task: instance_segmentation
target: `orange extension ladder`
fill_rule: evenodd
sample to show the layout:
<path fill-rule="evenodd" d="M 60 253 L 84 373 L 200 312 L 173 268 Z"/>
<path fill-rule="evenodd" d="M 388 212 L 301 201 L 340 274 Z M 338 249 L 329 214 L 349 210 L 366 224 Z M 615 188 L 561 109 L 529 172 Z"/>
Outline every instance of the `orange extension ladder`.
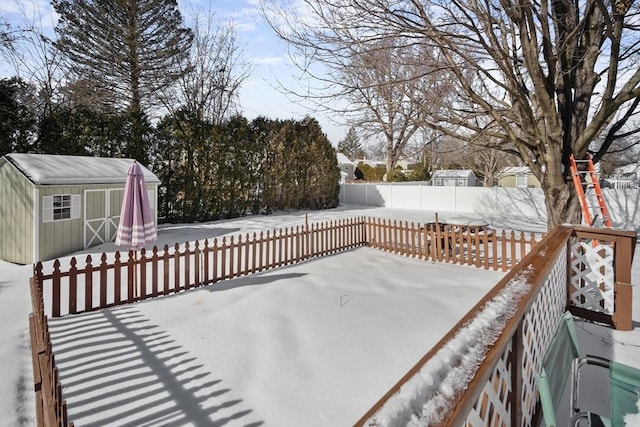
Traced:
<path fill-rule="evenodd" d="M 603 227 L 611 228 L 612 226 L 610 215 L 603 196 L 601 187 L 591 158 L 588 154 L 586 160 L 576 160 L 572 153 L 570 159 L 571 174 L 579 198 L 583 216 L 584 223 L 589 226 L 597 226 L 596 221 L 599 221 L 599 225 Z M 591 186 L 594 191 L 597 204 L 589 204 L 588 192 Z M 587 167 L 586 170 L 579 170 L 576 163 L 586 163 Z M 581 177 L 585 175 L 584 182 Z"/>

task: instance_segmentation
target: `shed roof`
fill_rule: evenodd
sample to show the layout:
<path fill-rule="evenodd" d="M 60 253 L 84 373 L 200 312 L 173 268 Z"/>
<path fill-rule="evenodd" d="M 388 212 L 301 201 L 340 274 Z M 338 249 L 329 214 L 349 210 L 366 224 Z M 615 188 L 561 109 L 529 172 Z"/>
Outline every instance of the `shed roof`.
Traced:
<path fill-rule="evenodd" d="M 506 167 L 502 169 L 499 173 L 500 176 L 523 175 L 526 175 L 531 173 L 530 168 L 526 166 L 512 166 L 510 167 Z"/>
<path fill-rule="evenodd" d="M 3 156 L 3 160 L 10 162 L 32 182 L 37 185 L 70 185 L 93 184 L 125 184 L 127 172 L 133 160 L 124 158 L 109 158 L 81 156 L 13 153 Z M 141 165 L 146 183 L 160 183 L 159 179 L 149 170 L 145 166 Z"/>
<path fill-rule="evenodd" d="M 475 175 L 472 170 L 437 170 L 432 173 L 432 179 L 435 178 L 468 178 Z"/>

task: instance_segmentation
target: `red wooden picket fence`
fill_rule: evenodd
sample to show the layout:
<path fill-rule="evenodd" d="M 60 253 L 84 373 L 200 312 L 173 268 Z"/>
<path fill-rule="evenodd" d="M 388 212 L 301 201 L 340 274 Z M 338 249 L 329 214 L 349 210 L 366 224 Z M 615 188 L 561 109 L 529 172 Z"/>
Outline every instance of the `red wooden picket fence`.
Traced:
<path fill-rule="evenodd" d="M 62 397 L 62 387 L 58 379 L 58 374 L 49 333 L 47 316 L 45 314 L 43 297 L 35 281 L 31 278 L 30 285 L 32 312 L 29 316 L 29 326 L 32 356 L 36 412 L 36 422 L 38 426 L 73 427 L 73 423 L 68 423 L 66 402 Z"/>
<path fill-rule="evenodd" d="M 271 231 L 205 240 L 203 244 L 197 241 L 160 249 L 130 251 L 125 260 L 118 251 L 111 258 L 103 252 L 97 265 L 89 254 L 86 258 L 84 266 L 80 266 L 76 257 L 71 258 L 68 268 L 64 268 L 58 259 L 53 262 L 53 271 L 45 274 L 43 263 L 34 266 L 34 278 L 47 302 L 47 313 L 54 317 L 91 311 L 175 293 L 215 283 L 221 281 L 281 267 L 363 246 L 367 246 L 415 258 L 481 267 L 505 271 L 514 265 L 537 244 L 535 234 L 508 232 L 497 233 L 476 227 L 428 225 L 361 217 L 305 225 Z"/>
<path fill-rule="evenodd" d="M 52 301 L 47 306 L 47 313 L 54 317 L 96 310 L 183 291 L 230 279 L 297 263 L 313 258 L 334 254 L 366 244 L 365 230 L 366 218 L 351 218 L 257 233 L 207 240 L 201 245 L 198 241 L 161 249 L 154 247 L 150 253 L 142 249 L 139 254 L 130 250 L 127 258 L 123 260 L 120 252 L 114 253 L 112 261 L 104 252 L 96 266 L 90 254 L 86 258 L 84 266 L 79 266 L 76 257 L 71 258 L 69 268 L 63 269 L 59 260 L 54 260 L 52 273 L 45 274 L 43 263 L 37 263 L 34 268 L 34 278 L 47 301 Z"/>
<path fill-rule="evenodd" d="M 298 263 L 314 258 L 335 254 L 358 247 L 367 246 L 419 259 L 454 263 L 505 271 L 528 253 L 537 244 L 536 235 L 511 232 L 496 233 L 476 227 L 453 226 L 436 224 L 418 224 L 361 217 L 299 226 L 271 231 L 207 240 L 201 245 L 198 241 L 159 249 L 155 246 L 150 253 L 143 249 L 138 253 L 130 250 L 125 260 L 118 251 L 111 258 L 103 252 L 96 266 L 90 254 L 86 257 L 84 266 L 79 266 L 76 257 L 71 258 L 68 268 L 63 268 L 59 260 L 53 261 L 53 272 L 45 274 L 43 263 L 34 265 L 34 277 L 30 280 L 33 311 L 30 317 L 30 325 L 38 422 L 39 426 L 73 426 L 67 419 L 66 403 L 63 399 L 48 331 L 47 313 L 54 317 L 91 311 L 185 291 L 221 281 Z"/>
<path fill-rule="evenodd" d="M 535 247 L 544 234 L 540 234 L 509 231 L 498 232 L 484 227 L 431 223 L 424 225 L 393 220 L 375 219 L 367 219 L 368 246 L 402 255 L 421 259 L 473 266 L 480 268 L 506 271 L 515 265 Z"/>

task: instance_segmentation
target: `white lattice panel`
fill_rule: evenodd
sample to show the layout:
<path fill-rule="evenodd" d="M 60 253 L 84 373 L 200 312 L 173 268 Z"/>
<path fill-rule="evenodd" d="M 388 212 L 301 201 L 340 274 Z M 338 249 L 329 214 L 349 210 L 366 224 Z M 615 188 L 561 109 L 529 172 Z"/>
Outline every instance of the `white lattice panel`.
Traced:
<path fill-rule="evenodd" d="M 566 285 L 567 263 L 566 251 L 561 251 L 555 263 L 540 292 L 529 310 L 525 315 L 523 320 L 522 343 L 523 350 L 522 359 L 522 426 L 531 426 L 538 396 L 536 384 L 536 374 L 541 366 L 544 354 L 553 336 L 559 320 L 564 312 L 567 299 Z M 510 401 L 512 390 L 511 378 L 512 364 L 512 341 L 506 348 L 490 379 L 485 386 L 476 403 L 468 415 L 466 422 L 466 427 L 489 426 L 511 426 L 511 409 Z"/>
<path fill-rule="evenodd" d="M 522 426 L 531 426 L 538 395 L 536 383 L 536 373 L 540 369 L 545 352 L 553 336 L 559 320 L 564 312 L 567 298 L 566 289 L 566 251 L 561 251 L 549 275 L 531 308 L 525 315 L 523 321 L 523 334 L 522 389 Z"/>
<path fill-rule="evenodd" d="M 506 427 L 510 425 L 511 421 L 511 406 L 509 400 L 512 390 L 511 378 L 512 366 L 511 360 L 512 348 L 512 343 L 510 341 L 499 361 L 491 377 L 484 387 L 480 395 L 478 400 L 469 414 L 466 422 L 466 426 L 471 427 L 487 426 Z"/>
<path fill-rule="evenodd" d="M 571 304 L 580 307 L 609 314 L 613 313 L 614 289 L 614 281 L 613 246 L 604 242 L 600 242 L 594 247 L 592 242 L 579 241 L 571 246 L 571 275 L 570 279 L 571 289 Z"/>

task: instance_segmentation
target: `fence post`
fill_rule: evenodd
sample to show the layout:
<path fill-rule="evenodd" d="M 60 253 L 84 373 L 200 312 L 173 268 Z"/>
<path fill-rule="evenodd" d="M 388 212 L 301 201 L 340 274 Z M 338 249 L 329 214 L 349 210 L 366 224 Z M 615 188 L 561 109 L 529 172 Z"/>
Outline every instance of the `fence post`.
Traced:
<path fill-rule="evenodd" d="M 203 264 L 203 271 L 204 278 L 203 276 L 203 281 L 205 285 L 210 283 L 209 260 L 209 256 L 210 250 L 209 246 L 208 239 L 205 239 L 204 243 L 203 254 L 203 259 L 204 257 Z"/>
<path fill-rule="evenodd" d="M 236 242 L 237 254 L 236 265 L 236 269 L 235 273 L 233 277 L 238 277 L 242 275 L 242 264 L 243 250 L 244 246 L 242 242 L 242 236 L 240 233 L 238 236 L 237 244 Z"/>
<path fill-rule="evenodd" d="M 70 262 L 69 279 L 69 314 L 76 314 L 77 310 L 77 260 L 73 256 Z"/>
<path fill-rule="evenodd" d="M 218 249 L 217 238 L 214 238 L 213 242 L 212 253 L 212 283 L 214 283 L 218 281 Z"/>
<path fill-rule="evenodd" d="M 198 240 L 196 240 L 194 246 L 195 246 L 194 251 L 194 286 L 197 287 L 201 286 L 202 282 L 201 281 L 201 256 L 202 256 Z"/>
<path fill-rule="evenodd" d="M 227 278 L 231 278 L 235 277 L 234 261 L 236 244 L 235 245 L 234 235 L 230 236 L 228 248 L 229 250 L 229 272 Z"/>
<path fill-rule="evenodd" d="M 190 270 L 191 254 L 189 242 L 185 242 L 184 261 L 185 259 L 184 268 L 185 266 L 184 275 L 184 286 L 185 290 L 186 290 L 190 289 L 191 285 L 190 276 Z"/>
<path fill-rule="evenodd" d="M 99 268 L 100 274 L 99 272 L 99 277 L 100 285 L 99 283 L 100 295 L 100 308 L 107 307 L 107 270 L 108 266 L 106 253 L 103 253 L 101 257 L 101 263 Z"/>
<path fill-rule="evenodd" d="M 153 297 L 158 297 L 158 261 L 159 259 L 158 254 L 158 250 L 157 246 L 153 246 L 152 253 L 151 261 L 152 267 L 152 276 L 151 280 L 152 288 L 151 292 Z"/>
<path fill-rule="evenodd" d="M 267 236 L 266 242 L 262 230 L 259 234 L 259 238 L 257 248 L 258 252 L 257 257 L 254 253 L 254 268 L 253 272 L 258 271 L 262 271 L 263 269 L 264 262 L 268 262 L 268 252 L 269 254 L 268 248 L 269 238 L 268 240 L 269 234 L 267 230 Z M 263 261 L 263 255 L 265 251 L 267 255 L 267 261 Z"/>
<path fill-rule="evenodd" d="M 92 281 L 93 277 L 93 272 L 92 259 L 90 255 L 87 255 L 85 269 L 85 304 L 84 311 L 88 311 L 92 310 L 93 304 L 93 285 Z"/>
<path fill-rule="evenodd" d="M 183 288 L 180 285 L 180 256 L 181 256 L 178 243 L 177 242 L 174 246 L 173 261 L 174 259 L 174 292 L 177 293 Z"/>
<path fill-rule="evenodd" d="M 136 273 L 135 270 L 135 266 L 134 253 L 131 249 L 128 254 L 127 267 L 127 301 L 130 303 L 134 302 L 136 298 L 134 294 L 135 290 L 134 291 L 135 282 L 134 278 Z"/>
<path fill-rule="evenodd" d="M 256 269 L 257 256 L 258 240 L 258 236 L 256 232 L 253 232 L 253 234 L 251 240 L 251 247 L 249 251 L 249 247 L 247 250 L 247 255 L 250 251 L 251 252 L 251 259 L 250 263 L 251 265 L 251 269 L 247 268 L 247 274 L 251 274 L 255 273 Z"/>
<path fill-rule="evenodd" d="M 507 271 L 507 247 L 506 234 L 504 230 L 502 232 L 501 239 L 502 259 L 502 271 Z"/>
<path fill-rule="evenodd" d="M 141 252 L 141 256 L 139 262 L 139 268 L 140 272 L 139 276 L 140 300 L 146 299 L 147 295 L 147 272 L 146 263 L 147 265 L 146 249 L 142 247 Z"/>
<path fill-rule="evenodd" d="M 60 285 L 61 276 L 60 267 L 60 263 L 58 259 L 56 259 L 53 265 L 54 269 L 52 275 L 52 317 L 60 317 L 60 307 L 61 303 L 60 298 L 60 291 L 61 283 Z"/>
<path fill-rule="evenodd" d="M 120 259 L 121 256 L 119 251 L 115 252 L 114 269 L 114 304 L 118 306 L 121 302 L 121 281 L 122 265 Z"/>
<path fill-rule="evenodd" d="M 170 294 L 169 266 L 169 258 L 170 260 L 169 252 L 169 248 L 167 244 L 165 244 L 163 250 L 163 277 L 164 281 L 163 286 L 163 291 L 165 295 Z"/>
<path fill-rule="evenodd" d="M 252 241 L 248 232 L 245 234 L 244 255 L 244 262 L 243 275 L 248 275 L 250 272 L 249 266 L 249 262 L 251 250 L 251 244 L 255 245 L 255 239 Z"/>

